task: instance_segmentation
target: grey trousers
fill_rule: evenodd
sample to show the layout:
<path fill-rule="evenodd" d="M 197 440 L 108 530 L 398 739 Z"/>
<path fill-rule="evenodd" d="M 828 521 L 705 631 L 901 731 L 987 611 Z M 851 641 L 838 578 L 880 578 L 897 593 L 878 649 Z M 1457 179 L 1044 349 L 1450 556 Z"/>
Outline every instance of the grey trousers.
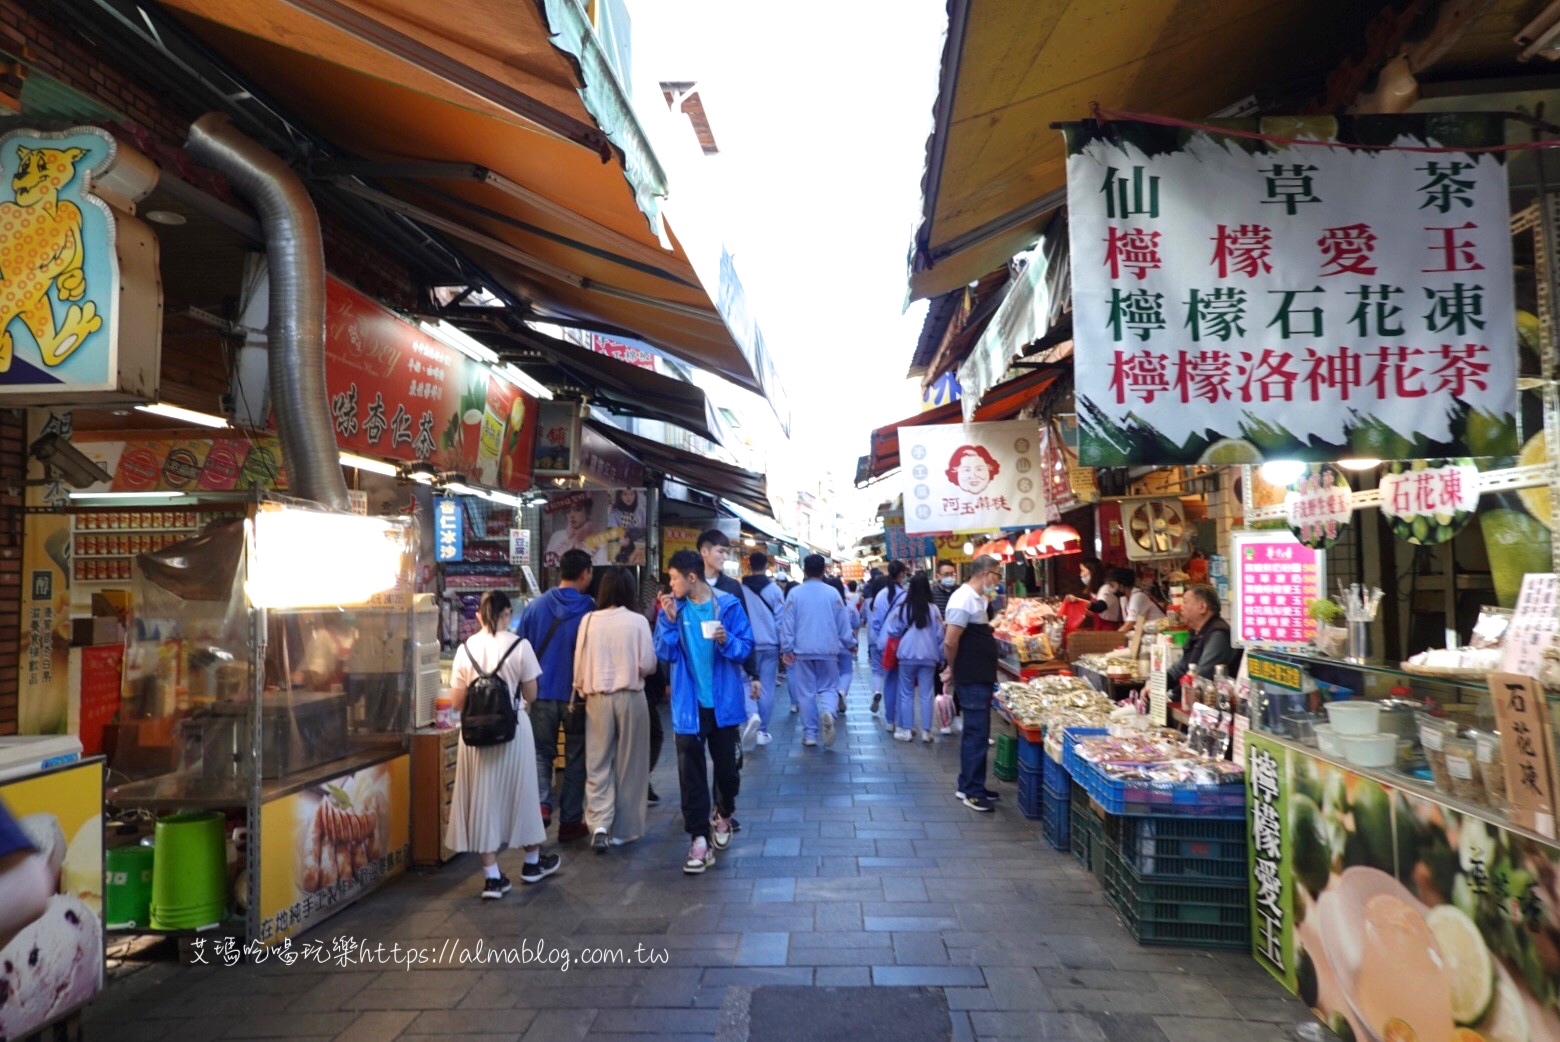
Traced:
<path fill-rule="evenodd" d="M 587 721 L 586 738 L 586 823 L 593 833 L 603 828 L 612 836 L 626 841 L 640 837 L 645 829 L 649 772 L 650 730 L 649 713 L 643 689 L 623 689 L 611 693 L 590 695 L 586 700 Z"/>

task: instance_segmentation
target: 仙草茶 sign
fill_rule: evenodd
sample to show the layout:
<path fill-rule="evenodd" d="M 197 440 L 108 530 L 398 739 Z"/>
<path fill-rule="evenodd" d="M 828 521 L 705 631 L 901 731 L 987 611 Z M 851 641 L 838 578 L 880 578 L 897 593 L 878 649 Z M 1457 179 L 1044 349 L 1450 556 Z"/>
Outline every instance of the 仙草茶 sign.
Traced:
<path fill-rule="evenodd" d="M 1068 126 L 1068 200 L 1073 268 L 1074 326 L 1081 462 L 1090 466 L 1252 463 L 1267 458 L 1315 460 L 1499 455 L 1515 452 L 1516 337 L 1506 169 L 1498 155 L 1458 151 L 1422 152 L 1268 144 L 1128 121 Z M 1375 146 L 1504 143 L 1499 116 L 1326 119 L 1323 136 Z"/>

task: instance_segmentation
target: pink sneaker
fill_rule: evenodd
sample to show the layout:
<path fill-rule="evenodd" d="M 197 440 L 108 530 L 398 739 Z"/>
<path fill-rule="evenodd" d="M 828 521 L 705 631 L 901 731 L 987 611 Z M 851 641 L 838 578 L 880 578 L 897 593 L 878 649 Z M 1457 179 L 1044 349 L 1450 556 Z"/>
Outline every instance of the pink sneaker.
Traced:
<path fill-rule="evenodd" d="M 715 856 L 706 840 L 702 837 L 698 837 L 692 843 L 682 870 L 687 874 L 700 874 L 715 863 Z"/>

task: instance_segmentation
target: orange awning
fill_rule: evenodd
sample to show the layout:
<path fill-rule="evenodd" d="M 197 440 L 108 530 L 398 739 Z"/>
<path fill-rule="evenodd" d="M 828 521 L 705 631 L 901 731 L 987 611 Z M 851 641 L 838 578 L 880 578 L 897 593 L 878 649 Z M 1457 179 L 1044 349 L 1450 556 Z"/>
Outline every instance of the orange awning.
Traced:
<path fill-rule="evenodd" d="M 715 305 L 734 296 L 723 270 L 719 287 L 708 282 L 720 259 L 698 254 L 702 283 L 690 255 L 659 215 L 666 179 L 624 101 L 610 137 L 586 105 L 587 78 L 574 57 L 557 47 L 541 3 L 498 0 L 265 0 L 164 0 L 196 35 L 320 137 L 360 157 L 364 162 L 326 164 L 323 173 L 345 188 L 460 241 L 499 281 L 548 310 L 632 331 L 664 351 L 766 396 L 788 425 L 784 394 L 754 328 L 730 329 Z M 610 72 L 596 69 L 596 86 L 612 82 Z"/>
<path fill-rule="evenodd" d="M 865 475 L 870 478 L 879 477 L 900 466 L 898 429 L 903 426 L 956 424 L 964 422 L 962 401 L 955 401 L 874 430 L 871 436 L 871 450 Z M 1028 404 L 1052 385 L 1060 374 L 1055 369 L 1029 373 L 1009 381 L 991 390 L 974 413 L 973 422 L 997 421 L 1013 418 Z"/>

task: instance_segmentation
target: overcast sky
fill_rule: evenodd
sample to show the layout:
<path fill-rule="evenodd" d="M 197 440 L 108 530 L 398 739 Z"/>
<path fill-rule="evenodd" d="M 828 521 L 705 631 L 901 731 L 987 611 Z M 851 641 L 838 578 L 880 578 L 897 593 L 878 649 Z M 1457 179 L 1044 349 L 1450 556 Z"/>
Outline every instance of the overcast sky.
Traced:
<path fill-rule="evenodd" d="M 706 162 L 723 198 L 700 201 L 718 208 L 721 229 L 791 397 L 794 451 L 831 468 L 847 488 L 872 429 L 918 409 L 918 386 L 903 379 L 924 316 L 924 302 L 905 310 L 906 258 L 920 208 L 920 185 L 947 17 L 943 0 L 794 0 L 785 4 L 718 0 L 630 0 L 635 91 L 661 80 L 696 80 L 722 154 Z"/>

